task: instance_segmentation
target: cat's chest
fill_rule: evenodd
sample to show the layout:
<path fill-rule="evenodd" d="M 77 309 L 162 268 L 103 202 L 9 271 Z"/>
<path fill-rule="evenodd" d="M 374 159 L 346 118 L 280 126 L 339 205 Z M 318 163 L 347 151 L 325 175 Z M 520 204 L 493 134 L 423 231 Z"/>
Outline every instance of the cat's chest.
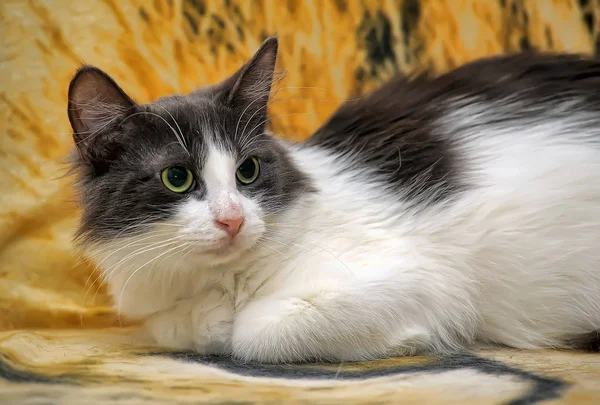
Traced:
<path fill-rule="evenodd" d="M 288 292 L 315 284 L 327 285 L 367 272 L 372 276 L 381 266 L 376 265 L 380 261 L 388 262 L 397 260 L 399 254 L 405 253 L 409 250 L 407 242 L 401 238 L 391 238 L 389 234 L 372 229 L 361 229 L 360 225 L 356 224 L 351 232 L 344 232 L 330 227 L 328 231 L 308 233 L 304 237 L 296 238 L 285 247 L 279 247 L 277 252 L 262 258 L 244 271 L 223 278 L 222 285 L 229 294 L 236 310 L 243 308 L 249 301 Z"/>
<path fill-rule="evenodd" d="M 196 295 L 204 295 L 211 289 L 219 289 L 232 304 L 237 312 L 253 300 L 275 295 L 316 283 L 329 284 L 352 277 L 359 276 L 365 271 L 372 275 L 386 266 L 377 266 L 382 262 L 387 263 L 396 262 L 398 257 L 405 256 L 412 250 L 409 238 L 403 237 L 401 230 L 391 224 L 389 217 L 380 211 L 373 211 L 371 207 L 350 213 L 345 208 L 329 209 L 328 205 L 322 204 L 319 215 L 308 215 L 302 212 L 303 228 L 297 226 L 284 229 L 270 228 L 266 240 L 272 242 L 267 249 L 251 250 L 237 262 L 227 264 L 211 273 L 213 277 L 205 282 L 199 283 L 199 278 L 206 278 L 208 274 L 199 274 L 186 282 L 181 283 L 183 287 L 194 284 L 202 287 L 192 293 Z M 295 225 L 301 223 L 301 218 L 287 218 L 288 223 Z"/>
<path fill-rule="evenodd" d="M 231 302 L 235 311 L 239 311 L 260 293 L 272 278 L 276 269 L 262 263 L 256 267 L 250 266 L 243 271 L 231 272 L 223 276 L 219 284 L 225 295 Z"/>

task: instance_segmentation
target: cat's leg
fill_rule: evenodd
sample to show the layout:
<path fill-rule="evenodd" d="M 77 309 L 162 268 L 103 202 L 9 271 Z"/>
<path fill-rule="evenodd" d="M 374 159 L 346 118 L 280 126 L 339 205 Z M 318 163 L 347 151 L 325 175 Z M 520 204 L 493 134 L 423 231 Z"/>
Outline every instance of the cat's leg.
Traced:
<path fill-rule="evenodd" d="M 459 348 L 462 343 L 473 338 L 477 319 L 470 299 L 465 292 L 457 290 L 451 281 L 438 279 L 416 284 L 406 283 L 399 280 L 384 280 L 365 282 L 356 281 L 333 287 L 316 285 L 302 291 L 289 291 L 275 296 L 258 299 L 250 303 L 237 314 L 233 328 L 232 349 L 234 356 L 246 360 L 254 360 L 266 362 L 290 362 L 317 359 L 336 361 L 365 360 L 397 355 L 407 355 L 427 351 L 447 351 Z"/>
<path fill-rule="evenodd" d="M 153 314 L 146 319 L 145 324 L 146 329 L 151 336 L 158 345 L 165 348 L 177 350 L 192 350 L 194 347 L 194 340 L 191 314 L 194 302 L 191 298 L 180 302 L 174 306 L 170 308 Z"/>
<path fill-rule="evenodd" d="M 216 354 L 227 354 L 230 352 L 234 313 L 233 304 L 229 297 L 219 290 L 212 290 L 195 302 L 192 311 L 193 336 L 194 350 L 199 353 Z"/>
<path fill-rule="evenodd" d="M 181 301 L 173 307 L 154 314 L 146 320 L 146 328 L 159 346 L 177 350 L 193 350 L 199 353 L 220 354 L 227 353 L 230 346 L 233 312 L 233 307 L 231 303 L 223 293 L 217 290 L 210 290 L 196 297 Z"/>

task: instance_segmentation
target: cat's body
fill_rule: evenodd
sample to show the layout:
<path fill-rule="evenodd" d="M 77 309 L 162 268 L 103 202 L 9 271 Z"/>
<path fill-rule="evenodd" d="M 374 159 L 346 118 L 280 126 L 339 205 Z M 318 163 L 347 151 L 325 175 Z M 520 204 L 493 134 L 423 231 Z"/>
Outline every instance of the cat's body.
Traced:
<path fill-rule="evenodd" d="M 515 56 L 477 62 L 436 79 L 395 80 L 364 100 L 345 105 L 307 142 L 291 145 L 267 136 L 262 129 L 267 98 L 254 88 L 244 92 L 245 76 L 270 84 L 277 42 L 269 40 L 247 66 L 222 85 L 191 96 L 163 99 L 147 106 L 137 106 L 97 70 L 82 70 L 73 81 L 70 98 L 79 115 L 71 117 L 79 147 L 84 214 L 81 235 L 87 251 L 104 272 L 119 311 L 129 317 L 146 318 L 149 329 L 160 345 L 211 353 L 232 353 L 241 359 L 280 362 L 320 359 L 347 361 L 417 353 L 455 351 L 478 340 L 522 348 L 569 347 L 581 336 L 591 336 L 600 326 L 600 63 L 566 56 Z M 197 183 L 184 195 L 170 195 L 155 174 L 172 164 L 188 166 Z M 103 103 L 96 109 L 117 104 L 122 114 L 118 121 L 94 121 L 82 101 L 94 99 L 77 86 L 100 93 Z M 236 168 L 246 164 L 251 155 L 261 162 L 259 178 L 252 183 L 236 182 Z M 90 142 L 80 136 L 87 131 L 101 137 Z"/>

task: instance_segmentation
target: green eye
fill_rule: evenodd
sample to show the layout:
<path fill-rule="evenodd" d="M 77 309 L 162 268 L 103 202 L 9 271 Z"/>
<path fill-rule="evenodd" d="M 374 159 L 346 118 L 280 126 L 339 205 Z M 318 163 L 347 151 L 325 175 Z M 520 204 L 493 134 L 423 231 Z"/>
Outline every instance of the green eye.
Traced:
<path fill-rule="evenodd" d="M 258 159 L 254 157 L 247 159 L 238 167 L 236 172 L 236 176 L 239 181 L 243 184 L 247 185 L 253 183 L 257 178 L 260 172 Z"/>
<path fill-rule="evenodd" d="M 190 170 L 182 166 L 175 166 L 164 169 L 161 174 L 161 179 L 164 185 L 170 190 L 176 193 L 183 193 L 187 191 L 192 187 L 194 178 Z"/>

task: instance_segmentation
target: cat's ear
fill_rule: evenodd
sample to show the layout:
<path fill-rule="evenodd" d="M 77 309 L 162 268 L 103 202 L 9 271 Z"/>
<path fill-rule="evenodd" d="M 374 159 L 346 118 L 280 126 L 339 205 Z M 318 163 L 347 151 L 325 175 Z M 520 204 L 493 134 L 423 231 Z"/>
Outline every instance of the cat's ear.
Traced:
<path fill-rule="evenodd" d="M 110 76 L 98 68 L 90 66 L 84 66 L 77 71 L 70 84 L 68 94 L 68 115 L 73 131 L 74 141 L 83 159 L 88 160 L 93 158 L 92 145 L 98 141 L 97 137 L 104 129 L 109 127 L 117 119 L 137 105 L 117 84 Z"/>
<path fill-rule="evenodd" d="M 278 49 L 278 41 L 277 37 L 273 36 L 265 40 L 261 46 L 251 59 L 229 79 L 224 84 L 225 102 L 235 108 L 244 108 L 249 107 L 248 111 L 256 112 L 259 108 L 265 110 L 268 102 L 273 81 Z"/>

